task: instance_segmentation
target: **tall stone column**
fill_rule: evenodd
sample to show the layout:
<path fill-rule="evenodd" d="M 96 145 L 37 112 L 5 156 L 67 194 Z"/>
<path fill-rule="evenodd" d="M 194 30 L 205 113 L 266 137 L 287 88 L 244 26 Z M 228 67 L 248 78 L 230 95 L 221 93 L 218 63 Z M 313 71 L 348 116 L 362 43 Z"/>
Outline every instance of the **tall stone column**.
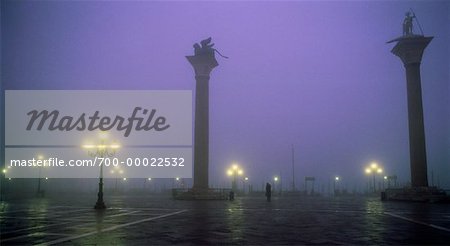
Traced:
<path fill-rule="evenodd" d="M 432 39 L 434 37 L 426 37 L 418 35 L 409 35 L 393 40 L 397 42 L 391 52 L 400 58 L 404 65 L 406 72 L 407 89 L 408 111 L 409 132 L 410 154 L 411 181 L 412 187 L 428 187 L 426 150 L 425 139 L 424 123 L 422 99 L 420 68 L 423 52 Z"/>
<path fill-rule="evenodd" d="M 209 86 L 210 74 L 213 69 L 218 66 L 218 64 L 214 56 L 214 50 L 209 47 L 204 47 L 202 48 L 196 48 L 195 56 L 185 56 L 193 67 L 195 72 L 196 85 L 195 98 L 195 111 L 194 144 L 194 172 L 193 189 L 199 191 L 206 190 L 210 187 L 208 186 L 209 156 Z"/>

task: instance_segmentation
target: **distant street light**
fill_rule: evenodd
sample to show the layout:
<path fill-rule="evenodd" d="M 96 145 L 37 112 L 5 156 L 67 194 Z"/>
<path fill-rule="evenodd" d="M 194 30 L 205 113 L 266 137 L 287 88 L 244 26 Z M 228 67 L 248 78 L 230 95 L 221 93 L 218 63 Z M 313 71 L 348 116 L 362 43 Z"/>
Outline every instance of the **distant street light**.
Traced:
<path fill-rule="evenodd" d="M 42 165 L 38 166 L 39 169 L 38 180 L 37 195 L 40 196 L 38 195 L 43 195 L 43 191 L 41 191 L 41 173 Z M 42 160 L 41 161 L 45 158 L 41 155 L 39 155 L 38 158 L 38 160 Z"/>
<path fill-rule="evenodd" d="M 148 181 L 149 185 L 150 188 L 150 181 L 153 180 L 149 177 L 150 178 L 144 179 L 144 183 L 143 187 L 144 191 L 146 188 L 146 184 Z"/>
<path fill-rule="evenodd" d="M 277 176 L 276 176 L 273 178 L 274 182 L 274 187 L 273 188 L 274 192 L 276 192 L 277 182 L 279 181 L 279 177 Z M 281 193 L 281 186 L 280 189 L 279 187 L 280 191 L 279 192 Z"/>
<path fill-rule="evenodd" d="M 368 175 L 372 174 L 373 178 L 373 191 L 375 194 L 376 190 L 376 185 L 375 178 L 375 174 L 382 174 L 383 172 L 383 170 L 377 163 L 373 162 L 365 169 L 365 173 Z"/>
<path fill-rule="evenodd" d="M 390 176 L 385 176 L 385 178 L 383 179 L 387 180 L 387 187 L 390 188 L 391 188 L 392 183 L 391 182 L 391 181 L 395 181 L 394 182 L 393 186 L 396 187 L 397 185 L 397 176 L 395 175 L 388 175 Z"/>
<path fill-rule="evenodd" d="M 231 177 L 233 177 L 232 184 L 232 190 L 235 191 L 237 190 L 237 177 L 238 175 L 241 176 L 243 175 L 243 171 L 237 164 L 233 164 L 231 168 L 227 170 L 227 175 Z"/>
<path fill-rule="evenodd" d="M 112 173 L 110 174 L 115 174 L 115 186 L 114 191 L 117 192 L 118 188 L 118 184 L 119 174 L 121 175 L 123 174 L 123 170 L 122 169 L 121 170 L 119 166 L 115 166 L 113 170 L 109 171 Z"/>
<path fill-rule="evenodd" d="M 2 177 L 0 177 L 0 201 L 3 201 L 3 195 L 5 191 L 4 192 L 4 188 L 5 184 L 3 184 L 3 179 L 7 179 L 6 178 L 7 169 L 3 169 L 2 172 L 3 176 L 2 174 Z"/>
<path fill-rule="evenodd" d="M 181 188 L 180 183 L 181 178 L 180 177 L 176 177 L 173 182 L 173 188 L 178 188 L 176 189 Z"/>
<path fill-rule="evenodd" d="M 88 154 L 92 157 L 98 157 L 102 158 L 107 157 L 111 157 L 115 155 L 117 149 L 121 148 L 119 147 L 121 146 L 116 143 L 108 144 L 105 143 L 106 137 L 106 133 L 102 132 L 100 144 L 94 145 L 93 144 L 83 145 L 82 147 L 88 150 Z M 97 201 L 94 207 L 96 209 L 106 209 L 106 205 L 104 204 L 103 195 L 103 165 L 100 165 L 99 184 L 98 194 Z M 123 179 L 126 180 L 126 178 Z"/>
<path fill-rule="evenodd" d="M 246 191 L 245 186 L 245 185 L 249 179 L 248 177 L 245 177 L 242 182 L 243 182 L 243 193 L 245 194 Z"/>
<path fill-rule="evenodd" d="M 337 182 L 341 181 L 340 180 L 340 177 L 339 176 L 335 176 L 333 186 L 334 195 L 336 196 L 337 192 L 336 187 Z"/>

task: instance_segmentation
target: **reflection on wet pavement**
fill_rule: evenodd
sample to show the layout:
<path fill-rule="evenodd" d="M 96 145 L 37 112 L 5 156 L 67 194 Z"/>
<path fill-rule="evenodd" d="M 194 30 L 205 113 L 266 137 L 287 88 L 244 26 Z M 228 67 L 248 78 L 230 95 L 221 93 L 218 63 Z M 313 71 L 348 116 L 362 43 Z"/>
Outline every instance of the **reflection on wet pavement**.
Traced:
<path fill-rule="evenodd" d="M 37 199 L 2 202 L 0 212 L 2 245 L 15 244 L 96 244 L 100 245 L 115 244 L 292 244 L 445 244 L 450 242 L 450 206 L 442 204 L 381 203 L 377 198 L 355 197 L 337 198 L 303 197 L 277 197 L 271 202 L 266 202 L 264 197 L 239 197 L 234 201 L 174 201 L 170 197 L 156 196 L 139 196 L 129 197 L 118 196 L 107 199 L 108 209 L 102 212 L 92 210 L 91 198 L 85 197 L 57 199 Z"/>

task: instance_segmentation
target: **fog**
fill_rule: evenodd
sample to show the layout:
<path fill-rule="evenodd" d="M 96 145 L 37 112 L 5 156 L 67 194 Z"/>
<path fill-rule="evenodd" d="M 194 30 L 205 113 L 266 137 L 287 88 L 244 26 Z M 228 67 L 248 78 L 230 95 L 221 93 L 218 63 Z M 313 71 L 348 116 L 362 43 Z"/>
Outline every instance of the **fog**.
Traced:
<path fill-rule="evenodd" d="M 442 1 L 341 1 L 333 2 L 285 1 L 281 2 L 271 1 L 165 2 L 159 1 L 115 2 L 18 2 L 8 1 L 2 7 L 2 85 L 4 90 L 32 89 L 179 90 L 195 90 L 194 71 L 184 56 L 193 54 L 192 44 L 211 36 L 216 48 L 230 59 L 217 57 L 219 65 L 210 75 L 210 186 L 215 187 L 230 187 L 230 180 L 225 173 L 232 163 L 239 163 L 255 189 L 260 189 L 262 184 L 279 175 L 284 189 L 290 189 L 292 182 L 292 145 L 294 149 L 296 188 L 303 189 L 304 176 L 315 176 L 318 189 L 329 186 L 335 176 L 341 177 L 342 185 L 351 190 L 363 190 L 369 178 L 364 173 L 364 167 L 375 161 L 383 166 L 385 175 L 397 175 L 399 183 L 409 183 L 409 149 L 405 70 L 399 58 L 390 53 L 393 44 L 385 44 L 389 40 L 401 36 L 404 14 L 411 8 L 415 11 L 425 36 L 434 36 L 423 57 L 421 69 L 429 182 L 450 190 L 449 139 L 449 111 L 450 3 Z M 160 180 L 159 187 L 170 187 L 173 180 Z M 90 180 L 92 190 L 96 189 L 95 180 Z M 414 32 L 421 34 L 415 21 Z M 190 186 L 191 180 L 186 180 L 186 186 Z M 113 185 L 114 181 L 110 180 L 106 185 Z"/>

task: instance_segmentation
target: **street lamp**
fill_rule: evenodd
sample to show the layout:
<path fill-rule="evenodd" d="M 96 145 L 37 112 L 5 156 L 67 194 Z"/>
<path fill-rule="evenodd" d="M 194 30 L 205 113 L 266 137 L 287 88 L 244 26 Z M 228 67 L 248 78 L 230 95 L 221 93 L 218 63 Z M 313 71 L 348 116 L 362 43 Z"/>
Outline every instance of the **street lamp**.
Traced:
<path fill-rule="evenodd" d="M 233 177 L 232 186 L 232 190 L 236 191 L 237 189 L 237 184 L 236 182 L 238 174 L 240 176 L 244 175 L 243 174 L 243 170 L 236 164 L 233 164 L 231 168 L 227 170 L 227 175 L 231 177 L 231 176 Z"/>
<path fill-rule="evenodd" d="M 382 174 L 383 172 L 383 170 L 377 163 L 373 162 L 365 169 L 365 173 L 368 175 L 372 174 L 373 178 L 373 190 L 374 194 L 376 192 L 376 188 L 375 175 L 378 174 Z"/>
<path fill-rule="evenodd" d="M 176 189 L 180 188 L 180 184 L 179 186 L 180 181 L 180 177 L 176 177 L 174 180 L 173 184 L 173 188 L 178 188 Z"/>
<path fill-rule="evenodd" d="M 245 194 L 246 190 L 245 186 L 246 182 L 250 179 L 248 177 L 244 177 L 243 181 L 242 179 L 243 185 L 243 194 Z"/>
<path fill-rule="evenodd" d="M 114 169 L 110 171 L 112 175 L 113 174 L 116 174 L 115 177 L 116 175 L 115 180 L 115 187 L 114 189 L 116 193 L 117 191 L 118 185 L 118 183 L 119 173 L 120 175 L 123 174 L 123 170 L 118 167 L 120 166 L 117 166 L 113 167 L 117 170 L 114 170 Z"/>
<path fill-rule="evenodd" d="M 4 195 L 7 183 L 4 183 L 5 180 L 6 182 L 6 174 L 8 173 L 8 169 L 12 167 L 11 166 L 7 166 L 7 168 L 3 169 L 2 170 L 2 174 L 3 174 L 0 178 L 0 201 L 3 201 L 4 199 Z M 8 178 L 8 181 L 11 181 L 11 178 Z M 6 167 L 6 164 L 5 165 Z"/>
<path fill-rule="evenodd" d="M 144 184 L 143 188 L 145 191 L 146 187 L 146 183 L 148 182 L 150 187 L 150 181 L 153 180 L 149 177 L 150 178 L 144 179 Z"/>
<path fill-rule="evenodd" d="M 335 176 L 333 186 L 334 195 L 336 196 L 337 191 L 336 190 L 336 186 L 337 182 L 341 181 L 340 180 L 340 177 L 339 176 Z"/>
<path fill-rule="evenodd" d="M 39 170 L 38 181 L 37 193 L 38 197 L 39 195 L 43 195 L 43 191 L 41 191 L 41 173 L 42 165 L 40 165 L 38 166 Z M 41 155 L 38 155 L 37 159 L 42 161 L 45 158 Z"/>
<path fill-rule="evenodd" d="M 106 137 L 103 133 L 101 139 L 100 144 L 94 145 L 90 144 L 81 146 L 83 147 L 83 148 L 88 150 L 88 154 L 92 157 L 98 157 L 102 158 L 107 157 L 111 157 L 115 155 L 116 151 L 121 146 L 116 143 L 108 144 L 105 143 L 105 139 Z M 96 209 L 106 209 L 106 205 L 104 204 L 103 195 L 103 165 L 100 165 L 99 184 L 98 194 L 97 201 L 94 207 Z M 126 180 L 126 178 L 123 179 Z"/>
<path fill-rule="evenodd" d="M 280 177 L 276 176 L 273 178 L 274 182 L 274 186 L 273 191 L 276 192 L 276 183 L 278 182 L 279 178 Z M 280 191 L 281 193 L 281 188 Z"/>
<path fill-rule="evenodd" d="M 3 195 L 5 191 L 4 192 L 4 188 L 5 184 L 3 184 L 3 179 L 7 180 L 6 179 L 6 177 L 7 169 L 3 169 L 2 172 L 3 176 L 2 174 L 2 177 L 0 177 L 0 201 L 3 201 Z"/>

